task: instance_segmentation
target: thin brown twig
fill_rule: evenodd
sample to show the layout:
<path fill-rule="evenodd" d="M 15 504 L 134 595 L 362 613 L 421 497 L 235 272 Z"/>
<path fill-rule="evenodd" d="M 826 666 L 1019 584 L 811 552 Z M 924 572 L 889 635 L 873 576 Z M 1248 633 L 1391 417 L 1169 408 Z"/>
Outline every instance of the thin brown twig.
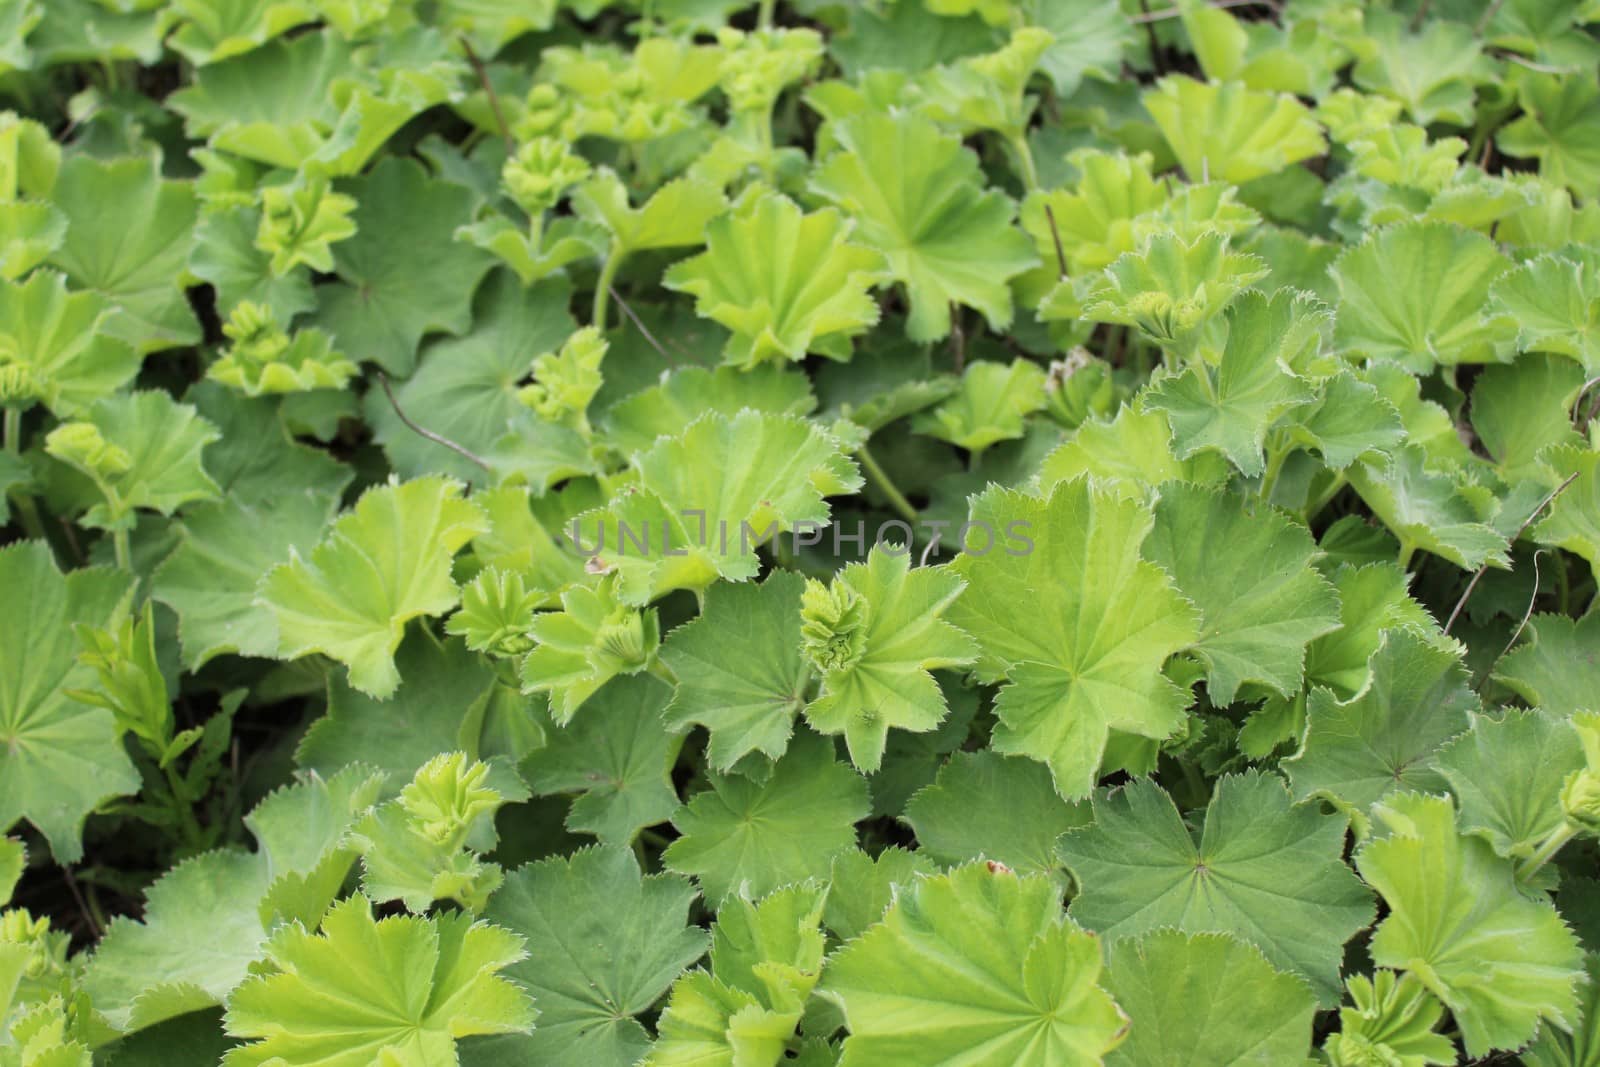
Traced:
<path fill-rule="evenodd" d="M 676 367 L 676 362 L 672 357 L 613 286 L 608 286 L 611 297 L 623 311 L 625 315 L 669 365 Z"/>
<path fill-rule="evenodd" d="M 78 886 L 76 879 L 70 866 L 63 866 L 61 869 L 67 886 L 78 907 L 81 915 L 97 940 L 102 934 L 102 930 L 92 911 L 88 906 Z"/>
<path fill-rule="evenodd" d="M 1585 424 L 1594 418 L 1596 408 L 1592 407 L 1586 418 L 1580 424 L 1579 416 L 1585 395 L 1593 388 L 1600 383 L 1600 375 L 1584 382 L 1575 397 L 1569 415 L 1569 421 L 1573 422 L 1576 429 L 1582 433 Z M 1600 407 L 1600 394 L 1596 395 L 1596 405 Z"/>
<path fill-rule="evenodd" d="M 1539 569 L 1539 558 L 1545 550 L 1541 549 L 1535 552 L 1532 558 L 1532 563 L 1534 570 L 1534 584 L 1527 608 L 1518 626 L 1501 652 L 1489 666 L 1488 671 L 1492 672 L 1493 668 L 1513 647 L 1530 620 L 1539 591 L 1540 578 Z"/>
<path fill-rule="evenodd" d="M 1052 207 L 1047 201 L 1044 206 L 1044 212 L 1051 232 L 1055 252 L 1058 262 L 1060 278 L 1066 279 L 1068 271 L 1063 245 Z"/>
<path fill-rule="evenodd" d="M 508 158 L 515 154 L 515 142 L 505 118 L 498 96 L 490 80 L 486 67 L 478 56 L 468 37 L 463 35 L 460 39 L 465 54 L 487 96 L 491 111 L 506 146 Z"/>
<path fill-rule="evenodd" d="M 1158 20 L 1153 17 L 1149 7 L 1148 0 L 1139 0 L 1142 17 L 1138 16 L 1133 17 L 1133 22 L 1143 22 L 1147 36 L 1151 62 L 1157 75 L 1162 75 L 1166 72 L 1161 58 L 1159 42 L 1153 23 Z M 1178 9 L 1173 9 L 1175 14 L 1182 14 Z"/>
<path fill-rule="evenodd" d="M 405 426 L 426 439 L 450 449 L 489 473 L 493 469 L 490 463 L 465 447 L 439 434 L 422 427 L 410 419 L 403 410 L 392 390 L 386 373 L 380 369 L 377 374 L 382 389 L 397 416 Z"/>
<path fill-rule="evenodd" d="M 1508 541 L 1508 548 L 1513 545 L 1547 507 L 1576 480 L 1579 472 L 1574 472 L 1546 496 L 1522 523 Z M 1443 629 L 1444 633 L 1448 635 L 1471 595 L 1489 567 L 1486 562 L 1474 575 L 1466 589 L 1458 600 Z"/>

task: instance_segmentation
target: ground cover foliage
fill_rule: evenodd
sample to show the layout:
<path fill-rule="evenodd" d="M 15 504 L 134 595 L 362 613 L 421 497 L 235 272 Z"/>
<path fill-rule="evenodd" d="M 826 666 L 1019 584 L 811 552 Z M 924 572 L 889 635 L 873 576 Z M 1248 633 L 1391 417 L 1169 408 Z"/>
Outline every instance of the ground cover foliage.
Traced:
<path fill-rule="evenodd" d="M 1149 1065 L 1600 1065 L 1600 611 L 1600 5 L 1591 0 L 1123 4 L 1089 0 L 0 0 L 0 1067 L 610 1065 Z"/>

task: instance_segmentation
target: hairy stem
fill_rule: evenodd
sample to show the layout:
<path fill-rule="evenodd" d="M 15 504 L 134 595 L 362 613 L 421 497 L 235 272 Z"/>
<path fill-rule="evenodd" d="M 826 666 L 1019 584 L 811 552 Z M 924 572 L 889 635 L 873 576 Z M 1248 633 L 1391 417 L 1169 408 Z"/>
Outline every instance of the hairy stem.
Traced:
<path fill-rule="evenodd" d="M 611 289 L 625 254 L 617 243 L 613 242 L 597 281 L 591 318 L 591 324 L 603 333 L 605 329 Z"/>
<path fill-rule="evenodd" d="M 867 475 L 888 500 L 893 510 L 903 518 L 915 526 L 919 520 L 919 514 L 917 510 L 897 487 L 892 479 L 875 459 L 865 445 L 857 451 L 857 457 Z"/>

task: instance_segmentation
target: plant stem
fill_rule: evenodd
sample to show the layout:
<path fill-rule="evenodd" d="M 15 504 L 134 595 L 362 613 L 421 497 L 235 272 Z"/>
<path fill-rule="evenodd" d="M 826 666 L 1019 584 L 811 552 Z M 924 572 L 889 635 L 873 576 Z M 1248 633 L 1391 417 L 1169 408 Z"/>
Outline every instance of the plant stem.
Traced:
<path fill-rule="evenodd" d="M 113 547 L 116 564 L 120 569 L 131 572 L 131 557 L 128 531 L 124 528 L 117 528 L 112 531 Z"/>
<path fill-rule="evenodd" d="M 170 764 L 163 769 L 169 789 L 172 795 L 176 812 L 179 817 L 186 846 L 197 848 L 203 846 L 203 833 L 194 815 L 192 806 L 184 793 L 183 786 L 174 768 Z"/>
<path fill-rule="evenodd" d="M 914 526 L 919 522 L 919 514 L 917 510 L 901 492 L 887 473 L 877 462 L 864 444 L 857 452 L 857 457 L 867 475 L 888 500 L 893 510 L 903 518 Z"/>
<path fill-rule="evenodd" d="M 1576 835 L 1576 830 L 1570 822 L 1566 822 L 1550 833 L 1534 853 L 1525 859 L 1516 872 L 1520 881 L 1526 882 L 1554 857 L 1564 845 Z"/>
<path fill-rule="evenodd" d="M 652 675 L 669 685 L 675 687 L 678 683 L 678 679 L 669 667 L 656 656 L 652 656 L 646 669 Z"/>
<path fill-rule="evenodd" d="M 610 291 L 625 254 L 618 243 L 614 241 L 608 254 L 597 281 L 590 324 L 603 333 L 606 327 Z"/>
<path fill-rule="evenodd" d="M 1039 189 L 1039 180 L 1036 166 L 1025 133 L 1018 132 L 1007 136 L 1007 142 L 1018 159 L 1026 192 L 1033 192 Z"/>
<path fill-rule="evenodd" d="M 1334 499 L 1347 483 L 1346 476 L 1342 472 L 1336 475 L 1329 487 L 1325 490 L 1307 507 L 1304 518 L 1308 524 L 1317 515 Z"/>
<path fill-rule="evenodd" d="M 7 406 L 4 410 L 3 427 L 3 439 L 4 451 L 12 455 L 19 455 L 21 450 L 21 419 L 22 413 L 20 408 Z"/>
<path fill-rule="evenodd" d="M 758 27 L 763 30 L 770 30 L 773 26 L 776 4 L 776 0 L 760 0 L 758 11 Z"/>
<path fill-rule="evenodd" d="M 1260 484 L 1258 495 L 1261 502 L 1270 505 L 1274 491 L 1279 480 L 1283 466 L 1289 455 L 1291 450 L 1287 448 L 1282 448 L 1271 452 L 1267 461 L 1266 468 Z"/>
<path fill-rule="evenodd" d="M 1403 571 L 1407 569 L 1417 547 L 1417 545 L 1403 538 L 1400 542 L 1400 546 L 1398 558 L 1398 564 Z"/>

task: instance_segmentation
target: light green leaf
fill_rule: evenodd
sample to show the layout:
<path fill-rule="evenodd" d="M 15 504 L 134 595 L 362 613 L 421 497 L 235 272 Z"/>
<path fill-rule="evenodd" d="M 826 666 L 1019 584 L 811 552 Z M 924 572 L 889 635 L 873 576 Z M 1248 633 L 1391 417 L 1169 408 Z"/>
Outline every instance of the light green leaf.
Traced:
<path fill-rule="evenodd" d="M 671 874 L 642 876 L 636 859 L 626 847 L 601 846 L 529 864 L 508 875 L 486 913 L 487 919 L 526 938 L 531 959 L 513 965 L 507 973 L 531 993 L 540 1011 L 538 1025 L 531 1036 L 493 1039 L 494 1046 L 515 1053 L 521 1062 L 567 1062 L 604 1067 L 633 1067 L 648 1047 L 648 1036 L 634 1017 L 649 1010 L 680 972 L 701 957 L 708 941 L 704 932 L 686 923 L 695 892 L 687 880 Z"/>
<path fill-rule="evenodd" d="M 916 834 L 919 851 L 942 864 L 956 865 L 979 859 L 995 860 L 1023 874 L 1058 870 L 1060 862 L 1055 852 L 1056 839 L 1065 832 L 1088 824 L 1090 815 L 1087 803 L 1067 804 L 1055 793 L 1048 770 L 1034 761 L 1000 756 L 992 751 L 957 752 L 941 767 L 934 782 L 912 796 L 902 816 Z M 1018 812 L 1028 812 L 1027 819 L 1018 819 Z"/>
<path fill-rule="evenodd" d="M 1357 852 L 1355 862 L 1363 877 L 1382 895 L 1390 910 L 1373 935 L 1370 952 L 1376 965 L 1411 971 L 1450 1009 L 1470 1057 L 1483 1057 L 1492 1049 L 1516 1049 L 1532 1038 L 1542 1020 L 1567 1030 L 1578 1020 L 1575 987 L 1582 975 L 1582 956 L 1577 940 L 1547 900 L 1529 898 L 1519 889 L 1512 863 L 1495 855 L 1488 842 L 1459 834 L 1450 798 L 1403 792 L 1374 809 L 1374 816 L 1385 832 Z"/>
<path fill-rule="evenodd" d="M 843 942 L 853 941 L 869 927 L 879 922 L 897 895 L 910 887 L 919 876 L 935 874 L 936 866 L 923 850 L 912 851 L 890 846 L 874 857 L 857 849 L 840 854 L 833 861 L 829 892 L 824 911 L 824 925 Z"/>
<path fill-rule="evenodd" d="M 1551 613 L 1532 616 L 1527 629 L 1528 639 L 1499 662 L 1494 677 L 1532 705 L 1559 716 L 1600 709 L 1600 613 L 1592 612 L 1579 621 Z"/>
<path fill-rule="evenodd" d="M 1270 297 L 1247 291 L 1225 312 L 1229 328 L 1225 347 L 1216 368 L 1198 360 L 1179 374 L 1158 379 L 1141 395 L 1144 409 L 1164 412 L 1172 429 L 1174 453 L 1184 459 L 1201 450 L 1215 450 L 1226 456 L 1246 475 L 1259 475 L 1264 469 L 1263 444 L 1267 433 L 1285 413 L 1314 401 L 1316 388 L 1301 375 L 1320 345 L 1322 326 L 1332 315 L 1308 294 L 1282 288 Z"/>
<path fill-rule="evenodd" d="M 619 677 L 602 687 L 574 722 L 545 728 L 546 744 L 524 759 L 519 768 L 536 794 L 578 793 L 568 810 L 565 826 L 573 832 L 594 834 L 604 844 L 629 845 L 642 828 L 669 821 L 680 806 L 671 776 L 683 738 L 668 733 L 663 723 L 663 711 L 672 691 L 654 676 Z"/>
<path fill-rule="evenodd" d="M 1301 750 L 1282 764 L 1297 798 L 1326 796 L 1363 818 L 1369 809 L 1397 789 L 1444 791 L 1448 786 L 1436 762 L 1443 744 L 1469 728 L 1469 714 L 1480 709 L 1478 699 L 1469 686 L 1470 677 L 1458 654 L 1434 644 L 1409 627 L 1386 630 L 1370 662 L 1370 676 L 1364 688 L 1343 702 L 1323 688 L 1312 690 L 1307 709 L 1307 724 Z"/>
<path fill-rule="evenodd" d="M 1585 377 L 1585 370 L 1568 360 L 1528 352 L 1511 365 L 1486 367 L 1473 382 L 1471 413 L 1472 427 L 1505 478 L 1513 482 L 1531 478 L 1542 480 L 1545 475 L 1539 455 L 1552 445 L 1580 444 L 1581 438 L 1573 431 L 1568 417 Z"/>
<path fill-rule="evenodd" d="M 1519 330 L 1519 347 L 1527 351 L 1552 352 L 1571 357 L 1583 366 L 1583 377 L 1600 373 L 1600 263 L 1593 256 L 1545 254 L 1501 275 L 1488 291 L 1496 307 L 1515 317 Z"/>
<path fill-rule="evenodd" d="M 251 301 L 270 307 L 283 324 L 295 316 L 313 309 L 316 304 L 309 269 L 302 266 L 281 276 L 273 274 L 270 255 L 256 247 L 255 239 L 261 225 L 261 212 L 255 207 L 236 205 L 206 211 L 196 228 L 187 270 L 216 290 L 218 315 L 228 316 L 240 302 Z"/>
<path fill-rule="evenodd" d="M 1548 513 L 1533 529 L 1533 538 L 1540 543 L 1564 549 L 1589 562 L 1592 572 L 1600 575 L 1600 452 L 1576 446 L 1564 445 L 1545 449 L 1540 458 L 1558 485 L 1572 479 L 1560 496 L 1550 503 Z M 1567 425 L 1564 411 L 1556 417 L 1556 425 L 1564 429 Z"/>
<path fill-rule="evenodd" d="M 1046 456 L 1038 473 L 1038 486 L 1044 490 L 1087 474 L 1103 487 L 1126 499 L 1146 499 L 1152 489 L 1170 481 L 1187 481 L 1203 484 L 1223 483 L 1228 477 L 1227 464 L 1218 457 L 1203 455 L 1182 462 L 1174 455 L 1167 420 L 1158 412 L 1140 411 L 1136 405 L 1124 405 L 1110 422 L 1094 420 L 1084 422 L 1069 440 Z"/>
<path fill-rule="evenodd" d="M 1396 11 L 1372 12 L 1366 21 L 1366 35 L 1371 49 L 1356 66 L 1352 75 L 1357 85 L 1402 103 L 1414 121 L 1425 126 L 1438 122 L 1470 127 L 1474 114 L 1476 85 L 1493 79 L 1496 65 L 1483 54 L 1480 37 L 1468 24 L 1430 18 L 1419 27 L 1409 25 L 1412 16 Z"/>
<path fill-rule="evenodd" d="M 266 572 L 289 559 L 292 553 L 310 551 L 337 510 L 337 500 L 317 492 L 300 492 L 252 503 L 235 496 L 193 508 L 182 518 L 182 541 L 154 575 L 153 595 L 177 612 L 185 665 L 191 672 L 221 653 L 271 658 L 278 649 L 276 619 L 271 611 L 255 603 L 257 585 Z"/>
<path fill-rule="evenodd" d="M 883 259 L 876 251 L 848 241 L 853 225 L 831 209 L 806 214 L 788 198 L 771 194 L 711 221 L 704 234 L 709 250 L 668 270 L 663 285 L 696 297 L 696 312 L 732 330 L 723 353 L 726 363 L 747 367 L 764 361 L 799 361 L 812 352 L 840 361 L 850 358 L 852 338 L 878 322 L 879 308 L 868 290 L 882 278 Z M 770 256 L 774 247 L 787 250 L 781 261 Z"/>
<path fill-rule="evenodd" d="M 1290 95 L 1251 90 L 1238 83 L 1204 83 L 1179 74 L 1165 78 L 1142 95 L 1143 102 L 1192 182 L 1216 180 L 1239 184 L 1277 172 L 1298 161 L 1322 154 L 1327 147 L 1320 127 L 1307 108 Z"/>
<path fill-rule="evenodd" d="M 1093 321 L 1134 325 L 1158 344 L 1188 347 L 1208 322 L 1217 316 L 1243 288 L 1267 274 L 1265 261 L 1251 255 L 1229 251 L 1226 234 L 1209 229 L 1190 241 L 1170 231 L 1156 234 L 1138 251 L 1123 254 L 1094 280 L 1084 301 L 1083 316 Z M 1040 311 L 1043 318 L 1061 317 L 1049 299 Z"/>
<path fill-rule="evenodd" d="M 1436 366 L 1508 361 L 1515 325 L 1508 317 L 1486 315 L 1490 285 L 1512 265 L 1488 237 L 1444 222 L 1416 221 L 1385 227 L 1343 252 L 1330 268 L 1341 293 L 1334 341 L 1342 350 L 1374 359 L 1397 360 L 1416 373 L 1428 373 Z"/>
<path fill-rule="evenodd" d="M 348 666 L 352 686 L 381 699 L 393 694 L 401 679 L 393 660 L 408 621 L 418 616 L 444 614 L 456 605 L 460 595 L 450 572 L 454 552 L 486 527 L 481 510 L 461 498 L 461 485 L 438 477 L 372 488 L 332 527 L 306 559 L 296 556 L 269 571 L 262 580 L 259 599 L 277 617 L 279 657 L 292 660 L 319 651 Z"/>
<path fill-rule="evenodd" d="M 1110 949 L 1107 967 L 1107 986 L 1129 1017 L 1129 1039 L 1105 1059 L 1113 1067 L 1234 1067 L 1262 1064 L 1298 1064 L 1306 1062 L 1317 1003 L 1309 987 L 1300 978 L 1277 969 L 1253 946 L 1222 933 L 1192 933 L 1170 929 L 1119 941 Z M 1192 1010 L 1197 1003 L 1207 1006 L 1205 1011 Z"/>
<path fill-rule="evenodd" d="M 1496 133 L 1496 145 L 1508 155 L 1539 160 L 1539 174 L 1548 180 L 1565 186 L 1580 196 L 1589 197 L 1600 182 L 1600 153 L 1595 150 L 1596 139 L 1600 137 L 1600 85 L 1581 68 L 1572 73 L 1556 73 L 1519 68 L 1511 78 L 1523 113 Z"/>
<path fill-rule="evenodd" d="M 962 591 L 964 582 L 946 567 L 911 567 L 910 546 L 896 548 L 875 545 L 864 563 L 849 564 L 836 575 L 830 588 L 817 583 L 804 594 L 801 629 L 808 658 L 821 677 L 821 690 L 804 711 L 807 722 L 821 734 L 843 734 L 854 765 L 867 774 L 879 769 L 890 727 L 922 734 L 936 728 L 947 712 L 946 702 L 930 670 L 969 665 L 977 656 L 973 640 L 941 617 Z M 845 616 L 812 610 L 817 599 L 851 606 Z"/>
<path fill-rule="evenodd" d="M 0 202 L 0 279 L 10 280 L 22 277 L 45 260 L 62 245 L 68 220 L 52 205 L 39 202 Z"/>
<path fill-rule="evenodd" d="M 308 0 L 178 0 L 175 6 L 182 20 L 170 44 L 197 67 L 251 50 L 316 16 L 316 6 Z"/>
<path fill-rule="evenodd" d="M 725 773 L 750 752 L 759 752 L 774 761 L 784 756 L 797 713 L 804 704 L 809 671 L 802 655 L 800 604 L 804 580 L 795 573 L 775 568 L 760 584 L 715 583 L 705 594 L 703 611 L 697 618 L 671 631 L 661 649 L 661 659 L 679 679 L 662 719 L 670 728 L 682 730 L 698 723 L 709 730 L 707 757 L 712 769 Z"/>
<path fill-rule="evenodd" d="M 883 919 L 830 958 L 821 990 L 842 1007 L 849 1032 L 840 1067 L 910 1062 L 933 1065 L 1000 1062 L 1021 1067 L 1091 1067 L 1122 1040 L 1126 1019 L 1100 985 L 1102 963 L 1099 943 L 1062 914 L 1057 885 L 1044 876 L 1021 877 L 981 862 L 938 877 L 921 877 L 898 895 Z"/>
<path fill-rule="evenodd" d="M 25 818 L 43 834 L 58 862 L 73 863 L 82 856 L 81 829 L 86 816 L 108 798 L 136 791 L 140 781 L 117 735 L 110 712 L 77 702 L 66 695 L 68 690 L 86 688 L 94 673 L 77 662 L 73 625 L 106 626 L 117 616 L 129 590 L 128 576 L 103 568 L 75 571 L 63 577 L 44 542 L 22 542 L 0 549 L 0 584 L 13 608 L 0 616 L 0 660 L 9 683 L 0 694 L 0 828 L 7 829 Z"/>
<path fill-rule="evenodd" d="M 974 362 L 966 368 L 956 392 L 933 407 L 915 415 L 912 421 L 912 431 L 947 441 L 977 455 L 999 441 L 1021 438 L 1024 434 L 1026 416 L 1045 408 L 1046 371 L 1030 360 L 1019 358 L 1008 365 L 988 360 Z"/>
<path fill-rule="evenodd" d="M 94 480 L 101 498 L 77 521 L 90 528 L 115 530 L 133 527 L 136 509 L 149 509 L 168 516 L 185 503 L 217 498 L 221 491 L 202 466 L 202 451 L 221 436 L 218 430 L 190 405 L 176 403 L 167 393 L 154 390 L 112 395 L 96 403 L 81 420 L 59 426 L 46 437 L 46 452 Z"/>
<path fill-rule="evenodd" d="M 1463 485 L 1450 476 L 1426 469 L 1426 456 L 1420 447 L 1408 444 L 1379 463 L 1359 462 L 1349 467 L 1348 479 L 1363 501 L 1400 541 L 1403 561 L 1419 548 L 1472 571 L 1485 564 L 1509 566 L 1505 537 L 1485 522 L 1476 497 L 1468 496 Z"/>
<path fill-rule="evenodd" d="M 1292 441 L 1319 453 L 1324 465 L 1333 470 L 1343 471 L 1361 459 L 1380 460 L 1399 446 L 1406 435 L 1399 411 L 1375 386 L 1359 379 L 1351 371 L 1340 371 L 1321 386 L 1321 397 L 1310 406 L 1297 410 L 1287 428 Z"/>
<path fill-rule="evenodd" d="M 396 916 L 374 921 L 367 899 L 358 894 L 338 904 L 325 918 L 317 935 L 294 923 L 281 928 L 266 945 L 266 956 L 278 970 L 251 978 L 231 995 L 224 1026 L 231 1035 L 254 1040 L 227 1053 L 225 1067 L 283 1064 L 287 1067 L 363 1067 L 375 1063 L 422 1067 L 456 1060 L 456 1039 L 470 1035 L 527 1032 L 537 1014 L 525 993 L 499 973 L 525 957 L 521 937 L 458 912 L 431 918 Z"/>
<path fill-rule="evenodd" d="M 358 234 L 334 247 L 334 269 L 344 284 L 319 286 L 319 309 L 314 322 L 332 333 L 342 351 L 358 362 L 375 362 L 397 376 L 411 373 L 421 339 L 433 332 L 463 335 L 471 323 L 472 295 L 493 261 L 480 250 L 454 240 L 454 230 L 468 221 L 475 199 L 468 189 L 428 177 L 418 164 L 390 157 L 349 187 L 359 204 L 354 216 Z"/>
<path fill-rule="evenodd" d="M 280 327 L 271 308 L 251 302 L 238 303 L 222 328 L 231 345 L 207 370 L 207 377 L 249 397 L 344 389 L 357 372 L 358 367 L 333 349 L 329 336 L 319 329 L 296 330 L 291 334 Z"/>
<path fill-rule="evenodd" d="M 136 375 L 141 360 L 131 346 L 103 332 L 113 311 L 102 297 L 88 292 L 68 294 L 63 277 L 51 271 L 38 271 L 21 283 L 0 280 L 0 393 L 9 407 L 27 407 L 36 399 L 61 418 L 77 416 Z"/>
<path fill-rule="evenodd" d="M 1550 834 L 1565 822 L 1560 797 L 1567 775 L 1582 770 L 1586 764 L 1578 736 L 1568 723 L 1542 711 L 1510 711 L 1500 720 L 1473 714 L 1471 729 L 1448 744 L 1437 756 L 1438 767 L 1450 784 L 1460 806 L 1461 830 L 1484 837 L 1499 855 L 1517 859 L 1526 858 Z"/>
<path fill-rule="evenodd" d="M 1068 160 L 1079 174 L 1076 186 L 1029 194 L 1021 208 L 1021 225 L 1033 237 L 1038 254 L 1056 280 L 1055 240 L 1060 239 L 1068 275 L 1075 278 L 1105 268 L 1123 254 L 1137 250 L 1136 223 L 1153 216 L 1167 201 L 1171 192 L 1167 181 L 1152 176 L 1153 159 L 1146 153 L 1134 155 L 1083 146 L 1068 154 Z"/>
<path fill-rule="evenodd" d="M 1094 826 L 1065 834 L 1057 847 L 1081 888 L 1069 911 L 1083 926 L 1116 940 L 1170 925 L 1189 933 L 1218 932 L 1231 934 L 1257 946 L 1272 964 L 1307 979 L 1324 1005 L 1336 1003 L 1340 990 L 1339 974 L 1345 942 L 1374 918 L 1370 894 L 1343 862 L 1346 817 L 1324 814 L 1317 805 L 1294 805 L 1280 778 L 1255 772 L 1219 778 L 1198 837 L 1190 833 L 1172 799 L 1156 783 L 1143 778 L 1094 798 Z"/>
<path fill-rule="evenodd" d="M 856 844 L 855 822 L 869 814 L 867 786 L 861 776 L 834 758 L 832 741 L 805 732 L 793 738 L 785 755 L 775 763 L 771 775 L 761 785 L 741 775 L 709 774 L 711 788 L 694 796 L 672 821 L 681 834 L 662 855 L 667 868 L 697 877 L 709 901 L 719 902 L 735 891 L 757 897 L 792 882 L 827 877 L 833 857 Z"/>
<path fill-rule="evenodd" d="M 573 192 L 571 199 L 573 209 L 582 218 L 604 229 L 612 238 L 614 256 L 622 257 L 639 251 L 698 245 L 705 241 L 709 223 L 727 209 L 727 202 L 719 189 L 708 183 L 691 179 L 678 179 L 662 185 L 638 208 L 631 207 L 626 187 L 613 171 L 603 168 Z"/>
<path fill-rule="evenodd" d="M 778 365 L 768 364 L 746 369 L 726 366 L 713 369 L 691 366 L 668 371 L 661 381 L 610 406 L 600 418 L 606 438 L 626 455 L 647 450 L 659 437 L 677 436 L 699 416 L 709 411 L 732 416 L 745 408 L 781 415 L 807 415 L 817 406 L 807 377 Z"/>
<path fill-rule="evenodd" d="M 633 461 L 640 483 L 619 493 L 604 510 L 592 511 L 574 519 L 580 550 L 594 557 L 594 565 L 616 570 L 623 580 L 618 593 L 625 602 L 641 604 L 675 588 L 703 589 L 719 577 L 741 582 L 755 576 L 759 566 L 754 549 L 783 532 L 825 522 L 831 513 L 823 497 L 857 491 L 861 478 L 840 442 L 801 418 L 745 410 L 734 416 L 707 413 L 674 437 L 663 439 Z"/>
<path fill-rule="evenodd" d="M 1120 7 L 1089 0 L 1022 0 L 1020 7 L 1028 23 L 1049 31 L 1054 39 L 1038 59 L 1038 69 L 1050 79 L 1057 95 L 1062 98 L 1070 97 L 1086 75 L 1093 74 L 1108 80 L 1117 77 L 1125 50 L 1134 39 L 1134 27 Z"/>
<path fill-rule="evenodd" d="M 1300 689 L 1306 647 L 1312 640 L 1339 628 L 1339 600 L 1334 588 L 1310 565 L 1319 551 L 1308 530 L 1269 508 L 1258 506 L 1252 514 L 1237 497 L 1186 485 L 1165 486 L 1155 509 L 1155 524 L 1144 546 L 1144 557 L 1162 567 L 1182 593 L 1201 611 L 1201 633 L 1192 651 L 1207 668 L 1208 696 L 1219 707 L 1232 703 L 1244 683 L 1261 683 L 1288 697 Z"/>
<path fill-rule="evenodd" d="M 870 113 L 830 127 L 841 148 L 822 162 L 812 181 L 813 190 L 857 220 L 859 240 L 886 256 L 891 276 L 906 287 L 911 307 L 906 334 L 917 343 L 939 340 L 950 333 L 952 303 L 980 310 L 992 329 L 1003 332 L 1013 318 L 1009 280 L 1039 262 L 1027 237 L 1013 226 L 1014 204 L 1000 192 L 983 188 L 977 158 L 926 119 Z"/>
<path fill-rule="evenodd" d="M 654 609 L 641 610 L 619 600 L 615 576 L 608 576 L 593 587 L 576 586 L 561 593 L 561 611 L 536 614 L 528 633 L 536 644 L 523 661 L 520 674 L 524 691 L 549 693 L 552 717 L 558 726 L 566 726 L 580 707 L 613 677 L 635 674 L 644 669 L 660 644 L 659 619 Z"/>
<path fill-rule="evenodd" d="M 1007 681 L 998 694 L 992 747 L 1001 753 L 1026 755 L 1049 764 L 1058 793 L 1071 800 L 1092 791 L 1111 729 L 1157 739 L 1169 736 L 1178 726 L 1190 697 L 1161 673 L 1167 657 L 1196 641 L 1198 614 L 1155 565 L 1140 560 L 1138 551 L 1153 522 L 1147 509 L 1080 480 L 1057 485 L 1047 501 L 994 486 L 972 501 L 971 523 L 986 525 L 991 543 L 984 555 L 968 550 L 951 565 L 969 584 L 946 617 L 977 640 L 981 651 L 977 672 L 984 681 Z M 1036 609 L 1019 613 L 1018 604 L 1032 605 Z"/>
<path fill-rule="evenodd" d="M 98 160 L 87 154 L 76 154 L 64 162 L 50 198 L 69 220 L 65 241 L 49 259 L 77 285 L 97 292 L 118 310 L 106 326 L 107 332 L 131 345 L 141 353 L 198 343 L 202 334 L 183 291 L 198 208 L 192 184 L 163 179 L 156 157 Z"/>

